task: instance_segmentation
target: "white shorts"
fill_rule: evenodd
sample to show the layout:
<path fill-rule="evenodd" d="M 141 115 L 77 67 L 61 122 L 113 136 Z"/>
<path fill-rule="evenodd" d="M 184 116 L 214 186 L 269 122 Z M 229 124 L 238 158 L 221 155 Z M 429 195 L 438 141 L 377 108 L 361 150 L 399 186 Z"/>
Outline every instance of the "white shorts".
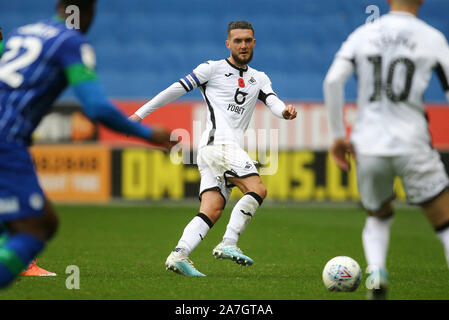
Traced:
<path fill-rule="evenodd" d="M 433 199 L 449 186 L 449 179 L 444 166 L 437 151 L 433 150 L 417 154 L 401 156 L 378 156 L 356 155 L 358 189 L 363 205 L 367 210 L 378 211 L 382 205 L 394 199 L 393 184 L 396 176 L 400 176 L 409 203 L 417 205 L 423 204 Z"/>
<path fill-rule="evenodd" d="M 211 190 L 218 190 L 223 197 L 226 203 L 232 191 L 234 185 L 227 182 L 227 178 L 232 177 L 236 177 L 243 178 L 259 174 L 255 166 L 255 163 L 243 149 L 234 145 L 225 145 L 211 145 L 205 146 L 199 149 L 197 157 L 197 161 L 198 167 L 201 177 L 199 197 L 205 192 Z"/>

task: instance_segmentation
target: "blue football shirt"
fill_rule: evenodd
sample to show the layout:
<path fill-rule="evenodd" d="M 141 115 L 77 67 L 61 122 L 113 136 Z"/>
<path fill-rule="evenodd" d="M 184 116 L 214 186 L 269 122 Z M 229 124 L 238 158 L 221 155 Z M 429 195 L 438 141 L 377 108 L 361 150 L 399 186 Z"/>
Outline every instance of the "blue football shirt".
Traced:
<path fill-rule="evenodd" d="M 68 85 L 75 85 L 87 80 L 95 79 L 95 55 L 93 50 L 79 31 L 74 29 L 68 29 L 61 20 L 55 18 L 20 27 L 8 35 L 4 42 L 4 51 L 0 61 L 0 142 L 15 143 L 22 145 L 29 145 L 31 141 L 31 134 L 43 117 L 49 110 L 56 99 Z"/>

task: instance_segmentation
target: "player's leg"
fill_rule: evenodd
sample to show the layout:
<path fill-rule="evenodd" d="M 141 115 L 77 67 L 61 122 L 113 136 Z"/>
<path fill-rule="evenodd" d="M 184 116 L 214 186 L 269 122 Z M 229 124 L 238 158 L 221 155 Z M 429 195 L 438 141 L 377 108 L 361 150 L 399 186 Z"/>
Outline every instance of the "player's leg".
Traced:
<path fill-rule="evenodd" d="M 412 204 L 420 205 L 423 209 L 434 228 L 439 238 L 443 243 L 449 265 L 449 192 L 447 189 L 449 185 L 449 179 L 439 154 L 435 149 L 430 151 L 414 155 L 411 157 L 402 157 L 397 160 L 398 164 L 402 169 L 401 176 L 408 201 Z"/>
<path fill-rule="evenodd" d="M 368 217 L 366 219 L 362 234 L 362 240 L 367 266 L 366 273 L 369 274 L 366 283 L 368 291 L 368 295 L 367 298 L 371 300 L 382 300 L 386 299 L 386 296 L 388 284 L 388 275 L 386 266 L 386 262 L 390 237 L 390 231 L 393 218 L 393 209 L 391 201 L 388 201 L 375 211 L 367 210 Z"/>
<path fill-rule="evenodd" d="M 267 193 L 266 188 L 258 175 L 253 175 L 248 177 L 242 178 L 236 177 L 228 178 L 227 181 L 241 190 L 244 195 L 236 204 L 232 211 L 231 216 L 221 243 L 213 250 L 213 253 L 216 258 L 224 258 L 231 259 L 242 265 L 251 265 L 255 262 L 251 258 L 243 254 L 237 246 L 237 243 L 240 236 L 246 228 L 265 198 Z"/>
<path fill-rule="evenodd" d="M 49 201 L 46 198 L 44 201 L 44 210 L 42 216 L 34 217 L 35 216 L 4 222 L 10 236 L 11 237 L 20 233 L 27 233 L 45 242 L 52 238 L 56 231 L 58 226 L 58 219 L 55 212 L 53 207 Z"/>
<path fill-rule="evenodd" d="M 390 229 L 393 218 L 393 209 L 391 201 L 394 197 L 393 186 L 395 174 L 391 162 L 391 158 L 357 155 L 357 170 L 358 188 L 362 203 L 367 212 L 367 218 L 362 233 L 362 240 L 367 266 L 366 271 L 369 275 L 366 283 L 368 288 L 368 299 L 385 299 L 388 282 L 388 278 L 386 268 L 386 263 L 390 234 Z"/>
<path fill-rule="evenodd" d="M 205 237 L 216 221 L 220 218 L 225 202 L 219 191 L 215 190 L 210 190 L 201 194 L 201 203 L 199 213 L 187 224 L 179 241 L 174 251 L 183 251 L 188 256 Z"/>
<path fill-rule="evenodd" d="M 7 231 L 7 235 L 0 247 L 0 288 L 5 287 L 10 284 L 19 273 L 24 270 L 27 265 L 42 251 L 47 241 L 53 236 L 56 231 L 58 223 L 56 215 L 49 202 L 46 200 L 42 211 L 42 215 L 7 221 L 4 225 Z"/>
<path fill-rule="evenodd" d="M 387 201 L 377 210 L 367 210 L 367 216 L 364 228 L 362 234 L 363 244 L 368 267 L 368 269 L 386 269 L 386 261 L 389 242 L 390 229 L 393 219 L 393 207 L 391 201 Z"/>
<path fill-rule="evenodd" d="M 188 258 L 190 254 L 205 237 L 214 224 L 220 217 L 228 196 L 229 192 L 225 187 L 224 183 L 222 183 L 216 178 L 208 166 L 202 165 L 202 161 L 197 163 L 201 174 L 200 192 L 199 196 L 201 203 L 198 214 L 190 221 L 184 229 L 183 233 L 175 248 L 168 257 L 165 264 L 167 269 L 186 276 L 205 276 L 195 268 L 192 261 Z"/>
<path fill-rule="evenodd" d="M 26 148 L 16 145 L 0 144 L 0 201 L 3 205 L 0 209 L 0 220 L 6 231 L 6 237 L 0 247 L 0 287 L 4 287 L 11 283 L 14 278 L 43 250 L 46 241 L 50 239 L 56 230 L 58 222 L 55 213 L 39 185 L 31 158 Z"/>
<path fill-rule="evenodd" d="M 36 231 L 33 232 L 49 234 L 51 237 L 52 235 L 50 234 L 55 232 L 57 228 L 58 220 L 53 207 L 49 201 L 45 199 L 45 215 L 38 221 L 31 220 L 32 218 L 14 221 L 11 225 L 10 229 L 15 229 L 19 230 L 21 229 L 26 230 L 31 229 Z M 33 259 L 33 261 L 19 274 L 25 276 L 56 276 L 56 273 L 48 271 L 42 268 L 37 265 L 37 259 Z"/>
<path fill-rule="evenodd" d="M 432 224 L 438 237 L 443 244 L 445 251 L 445 255 L 448 266 L 449 266 L 449 190 L 446 189 L 433 200 L 421 205 L 428 218 Z"/>
<path fill-rule="evenodd" d="M 240 189 L 244 196 L 237 202 L 232 211 L 230 219 L 223 237 L 223 243 L 226 245 L 237 245 L 239 237 L 244 231 L 256 212 L 256 211 L 262 203 L 266 196 L 267 191 L 262 181 L 259 176 L 251 176 L 246 178 L 236 178 L 238 177 L 228 178 L 228 181 Z"/>
<path fill-rule="evenodd" d="M 219 191 L 215 190 L 211 190 L 201 193 L 201 201 L 200 212 L 187 224 L 179 241 L 172 253 L 169 256 L 166 261 L 166 269 L 187 276 L 203 276 L 205 275 L 194 268 L 193 262 L 189 258 L 190 254 L 206 236 L 209 231 L 213 226 L 216 221 L 220 218 L 225 202 Z"/>

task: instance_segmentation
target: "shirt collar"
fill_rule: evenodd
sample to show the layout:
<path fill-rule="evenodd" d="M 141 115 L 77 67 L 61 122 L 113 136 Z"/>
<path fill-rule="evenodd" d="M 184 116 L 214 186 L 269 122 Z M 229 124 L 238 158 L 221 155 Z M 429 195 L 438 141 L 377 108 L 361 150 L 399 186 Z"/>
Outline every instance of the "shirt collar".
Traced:
<path fill-rule="evenodd" d="M 416 18 L 416 16 L 411 13 L 403 11 L 390 11 L 389 14 L 397 15 L 402 16 L 406 16 Z"/>
<path fill-rule="evenodd" d="M 248 70 L 248 66 L 245 67 L 247 68 L 242 68 L 235 65 L 230 62 L 229 59 L 225 58 L 227 59 L 225 59 L 228 64 L 232 67 L 238 70 L 241 78 L 242 76 L 243 78 L 243 72 L 249 71 Z"/>

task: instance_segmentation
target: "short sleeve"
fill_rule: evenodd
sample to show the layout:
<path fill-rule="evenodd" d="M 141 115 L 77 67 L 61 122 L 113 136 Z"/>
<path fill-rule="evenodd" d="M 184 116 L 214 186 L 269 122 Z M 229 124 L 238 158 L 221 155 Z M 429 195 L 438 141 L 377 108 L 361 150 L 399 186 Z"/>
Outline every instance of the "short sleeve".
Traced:
<path fill-rule="evenodd" d="M 208 82 L 211 76 L 212 72 L 212 66 L 210 61 L 203 63 L 198 66 L 190 73 L 183 78 L 180 79 L 179 82 L 184 88 L 188 92 L 193 90 L 198 87 L 199 87 Z"/>
<path fill-rule="evenodd" d="M 261 75 L 260 79 L 261 83 L 260 87 L 262 91 L 266 93 L 270 93 L 270 92 L 274 93 L 273 89 L 272 88 L 272 84 L 270 79 L 266 74 L 262 72 Z"/>
<path fill-rule="evenodd" d="M 341 58 L 352 61 L 355 59 L 356 53 L 357 44 L 358 32 L 359 34 L 358 29 L 351 34 L 349 36 L 343 43 L 342 45 L 336 54 L 336 57 Z"/>
<path fill-rule="evenodd" d="M 59 63 L 63 69 L 71 86 L 88 80 L 92 80 L 97 78 L 95 73 L 96 59 L 94 50 L 91 45 L 85 42 L 83 36 L 74 35 L 65 39 L 60 47 L 56 56 Z"/>
<path fill-rule="evenodd" d="M 203 84 L 209 81 L 210 78 L 212 73 L 212 63 L 213 62 L 209 61 L 201 64 L 194 69 L 193 72 L 196 76 L 200 82 L 202 84 Z"/>
<path fill-rule="evenodd" d="M 268 96 L 272 95 L 276 95 L 273 89 L 272 90 L 272 85 L 271 81 L 267 75 L 265 73 L 261 72 L 261 75 L 259 80 L 260 82 L 260 89 L 258 99 L 265 103 L 266 105 L 266 100 Z"/>

